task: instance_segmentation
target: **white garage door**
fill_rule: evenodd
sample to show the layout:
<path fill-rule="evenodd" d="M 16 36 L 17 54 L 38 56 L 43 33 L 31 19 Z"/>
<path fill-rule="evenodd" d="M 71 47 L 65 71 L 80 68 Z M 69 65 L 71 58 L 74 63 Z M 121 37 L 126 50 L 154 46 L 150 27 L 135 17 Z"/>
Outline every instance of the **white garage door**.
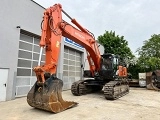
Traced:
<path fill-rule="evenodd" d="M 35 74 L 32 69 L 36 66 L 38 65 L 39 53 L 40 49 L 39 44 L 40 37 L 35 35 L 30 34 L 26 34 L 22 33 L 20 34 L 19 47 L 18 61 L 17 72 L 16 90 L 16 97 L 22 96 L 26 96 L 28 92 L 35 82 L 36 80 Z M 43 53 L 42 60 L 41 64 L 44 64 L 45 57 L 45 53 L 44 55 Z"/>
<path fill-rule="evenodd" d="M 68 47 L 64 47 L 64 53 L 63 68 L 63 80 L 64 84 L 63 89 L 66 90 L 71 88 L 71 84 L 75 81 L 77 81 L 81 79 L 82 73 L 81 67 L 82 59 L 81 52 L 75 50 Z"/>

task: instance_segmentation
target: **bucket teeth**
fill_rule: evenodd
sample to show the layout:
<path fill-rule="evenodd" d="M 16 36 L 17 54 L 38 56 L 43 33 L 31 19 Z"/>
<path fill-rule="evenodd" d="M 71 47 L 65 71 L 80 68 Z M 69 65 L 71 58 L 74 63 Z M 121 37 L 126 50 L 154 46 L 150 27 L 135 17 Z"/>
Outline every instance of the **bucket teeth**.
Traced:
<path fill-rule="evenodd" d="M 27 96 L 27 101 L 30 106 L 33 107 L 41 109 L 55 113 L 57 113 L 65 110 L 72 107 L 76 106 L 78 103 L 70 101 L 64 101 L 62 97 L 62 91 L 63 81 L 59 79 L 52 80 L 54 79 L 50 78 L 45 81 L 45 82 L 42 86 L 38 86 L 37 81 L 33 87 L 32 87 Z"/>

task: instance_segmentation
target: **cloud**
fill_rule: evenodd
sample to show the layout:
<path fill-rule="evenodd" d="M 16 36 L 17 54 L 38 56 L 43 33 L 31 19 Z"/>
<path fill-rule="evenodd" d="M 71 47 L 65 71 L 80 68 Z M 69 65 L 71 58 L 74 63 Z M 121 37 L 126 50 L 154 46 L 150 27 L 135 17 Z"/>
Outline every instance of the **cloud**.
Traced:
<path fill-rule="evenodd" d="M 51 6 L 55 4 L 56 3 L 60 3 L 65 11 L 74 18 L 83 26 L 95 34 L 96 37 L 103 34 L 105 30 L 110 31 L 110 30 L 115 31 L 117 35 L 123 36 L 127 40 L 132 51 L 133 52 L 135 52 L 137 48 L 142 46 L 143 45 L 143 41 L 149 39 L 152 34 L 159 34 L 160 32 L 160 15 L 159 17 L 160 9 L 160 1 L 158 0 L 122 0 L 86 0 L 75 0 L 77 1 L 69 0 L 46 0 L 48 1 L 40 0 L 34 0 L 38 3 L 46 8 Z"/>

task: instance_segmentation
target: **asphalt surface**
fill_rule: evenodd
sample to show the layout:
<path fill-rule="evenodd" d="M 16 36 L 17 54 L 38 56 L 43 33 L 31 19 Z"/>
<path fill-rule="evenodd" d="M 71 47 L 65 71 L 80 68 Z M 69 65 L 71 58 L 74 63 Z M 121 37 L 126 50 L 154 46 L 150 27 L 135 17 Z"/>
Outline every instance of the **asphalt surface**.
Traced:
<path fill-rule="evenodd" d="M 79 102 L 78 106 L 72 108 L 56 114 L 33 108 L 28 105 L 26 101 L 26 97 L 18 98 L 14 100 L 5 102 L 0 102 L 0 120 L 160 120 L 160 92 L 153 91 L 149 90 L 147 90 L 144 88 L 130 88 L 130 93 L 117 100 L 113 101 L 106 100 L 103 95 L 103 92 L 85 95 L 83 96 L 73 96 L 70 91 L 63 91 L 62 95 L 65 100 Z"/>

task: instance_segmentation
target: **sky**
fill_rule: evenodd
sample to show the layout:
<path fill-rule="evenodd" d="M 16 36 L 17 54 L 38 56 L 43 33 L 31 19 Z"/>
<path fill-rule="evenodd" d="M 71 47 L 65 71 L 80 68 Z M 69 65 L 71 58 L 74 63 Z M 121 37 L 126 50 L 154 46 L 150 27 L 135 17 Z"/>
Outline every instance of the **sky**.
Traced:
<path fill-rule="evenodd" d="M 151 35 L 156 34 L 160 34 L 160 0 L 33 0 L 42 6 L 46 8 L 47 8 L 57 3 L 59 3 L 62 5 L 62 9 L 68 13 L 71 17 L 76 19 L 82 26 L 90 31 L 94 34 L 96 38 L 100 35 L 102 35 L 107 31 L 115 31 L 116 35 L 123 36 L 124 36 L 124 39 L 128 41 L 128 45 L 133 53 L 133 54 L 137 54 L 135 52 L 138 48 L 143 46 L 144 44 L 143 45 L 144 40 L 147 40 L 151 38 Z M 69 22 L 70 20 L 65 17 L 62 18 L 66 21 Z"/>

